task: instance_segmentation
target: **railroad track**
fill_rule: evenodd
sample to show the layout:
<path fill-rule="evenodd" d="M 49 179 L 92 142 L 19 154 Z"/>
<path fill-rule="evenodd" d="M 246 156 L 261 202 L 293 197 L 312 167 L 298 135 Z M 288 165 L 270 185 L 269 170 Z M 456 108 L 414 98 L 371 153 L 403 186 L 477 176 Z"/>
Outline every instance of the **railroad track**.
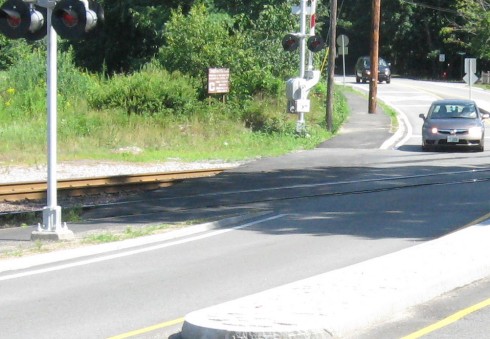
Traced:
<path fill-rule="evenodd" d="M 71 179 L 58 180 L 57 185 L 57 191 L 59 195 L 68 196 L 79 196 L 94 195 L 104 193 L 115 193 L 139 190 L 151 190 L 163 187 L 167 187 L 184 180 L 189 179 L 213 176 L 224 171 L 225 168 L 207 169 L 174 172 L 122 175 L 102 177 Z M 45 199 L 47 192 L 47 185 L 46 181 L 38 181 L 36 182 L 25 182 L 0 184 L 0 202 L 10 202 L 26 200 L 36 200 Z"/>

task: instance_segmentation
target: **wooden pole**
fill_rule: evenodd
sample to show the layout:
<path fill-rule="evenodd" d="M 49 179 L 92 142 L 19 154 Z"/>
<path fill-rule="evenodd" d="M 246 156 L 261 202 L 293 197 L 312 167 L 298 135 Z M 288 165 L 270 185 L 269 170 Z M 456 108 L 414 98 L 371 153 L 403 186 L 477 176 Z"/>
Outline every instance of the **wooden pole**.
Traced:
<path fill-rule="evenodd" d="M 377 95 L 378 73 L 379 68 L 378 64 L 379 56 L 379 39 L 380 17 L 381 0 L 373 0 L 372 5 L 372 29 L 371 52 L 371 78 L 369 92 L 369 104 L 368 113 L 376 113 L 377 109 Z"/>
<path fill-rule="evenodd" d="M 328 69 L 327 88 L 326 123 L 328 131 L 333 131 L 333 121 L 334 99 L 334 84 L 335 68 L 336 46 L 336 37 L 337 15 L 337 0 L 331 0 L 330 17 L 330 39 L 328 55 Z"/>

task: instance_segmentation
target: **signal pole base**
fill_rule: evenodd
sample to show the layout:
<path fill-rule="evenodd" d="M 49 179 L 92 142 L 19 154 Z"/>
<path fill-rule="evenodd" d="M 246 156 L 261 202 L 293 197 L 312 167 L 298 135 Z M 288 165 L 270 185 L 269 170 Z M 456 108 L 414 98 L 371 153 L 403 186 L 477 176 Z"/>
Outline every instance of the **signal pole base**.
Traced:
<path fill-rule="evenodd" d="M 67 240 L 73 240 L 74 238 L 74 234 L 71 230 L 65 229 L 67 230 L 59 231 L 33 231 L 31 234 L 31 241 L 40 240 L 54 241 Z"/>
<path fill-rule="evenodd" d="M 66 240 L 70 240 L 74 239 L 74 233 L 67 227 L 66 223 L 61 224 L 61 207 L 58 206 L 54 207 L 45 207 L 43 210 L 43 225 L 38 224 L 38 230 L 31 233 L 31 240 L 47 240 L 51 241 Z"/>

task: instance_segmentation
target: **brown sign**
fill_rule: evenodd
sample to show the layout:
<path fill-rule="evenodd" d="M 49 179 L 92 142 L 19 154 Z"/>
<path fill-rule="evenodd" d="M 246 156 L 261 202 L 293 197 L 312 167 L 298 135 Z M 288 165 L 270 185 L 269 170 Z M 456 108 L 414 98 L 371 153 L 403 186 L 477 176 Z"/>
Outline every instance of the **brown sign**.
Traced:
<path fill-rule="evenodd" d="M 228 68 L 209 68 L 208 73 L 208 94 L 217 93 L 229 93 L 229 86 L 230 72 Z"/>

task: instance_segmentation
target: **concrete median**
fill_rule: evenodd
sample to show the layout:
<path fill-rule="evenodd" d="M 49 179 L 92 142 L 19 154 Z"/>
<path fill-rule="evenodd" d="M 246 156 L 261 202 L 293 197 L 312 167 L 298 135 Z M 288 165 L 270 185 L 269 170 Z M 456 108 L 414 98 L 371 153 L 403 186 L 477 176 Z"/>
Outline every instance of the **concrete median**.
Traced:
<path fill-rule="evenodd" d="M 440 238 L 387 255 L 250 296 L 190 313 L 186 316 L 181 335 L 183 339 L 268 338 L 327 338 L 348 336 L 371 325 L 389 320 L 412 306 L 428 301 L 458 287 L 466 285 L 490 275 L 490 247 L 487 242 L 490 237 L 490 222 L 486 221 Z"/>

